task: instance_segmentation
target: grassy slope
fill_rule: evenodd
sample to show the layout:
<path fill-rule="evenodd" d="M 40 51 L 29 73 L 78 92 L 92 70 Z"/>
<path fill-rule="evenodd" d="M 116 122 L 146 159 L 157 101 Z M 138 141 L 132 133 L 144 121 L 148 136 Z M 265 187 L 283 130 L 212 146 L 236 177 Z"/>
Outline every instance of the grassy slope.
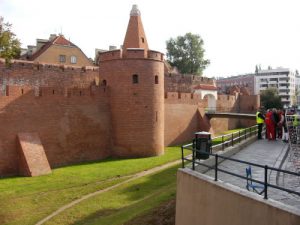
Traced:
<path fill-rule="evenodd" d="M 81 225 L 85 224 L 94 225 L 120 225 L 127 221 L 160 205 L 161 203 L 175 198 L 176 184 L 176 172 L 178 168 L 178 165 L 159 172 L 155 174 L 146 176 L 130 182 L 121 186 L 116 189 L 87 200 L 65 211 L 45 224 L 52 225 L 72 224 Z"/>
<path fill-rule="evenodd" d="M 164 156 L 135 159 L 109 159 L 94 163 L 84 164 L 55 169 L 51 175 L 31 178 L 25 178 L 21 177 L 13 178 L 5 178 L 0 180 L 0 224 L 33 224 L 46 216 L 61 206 L 79 198 L 84 195 L 113 185 L 129 178 L 128 176 L 135 173 L 155 167 L 180 158 L 181 156 L 179 147 L 168 147 Z M 125 216 L 121 216 L 120 221 L 126 221 L 124 218 L 130 219 L 168 199 L 175 193 L 175 176 L 171 176 L 170 187 L 163 184 L 153 187 L 158 192 L 153 195 L 149 191 L 149 196 L 139 200 L 128 203 L 127 205 L 120 199 L 115 200 L 116 205 L 108 206 L 104 206 L 105 210 L 97 209 L 101 215 L 106 215 L 105 218 L 101 216 L 101 221 L 110 221 L 106 224 L 113 224 L 109 217 L 117 218 L 119 214 L 125 213 Z M 85 224 L 87 218 L 93 224 L 93 212 L 90 216 L 84 215 L 74 224 Z M 107 199 L 108 203 L 114 203 L 108 197 Z M 109 192 L 102 196 L 106 196 L 114 192 Z M 117 214 L 110 214 L 113 210 Z M 70 219 L 67 212 L 66 218 Z M 116 224 L 120 220 L 116 219 Z M 60 216 L 58 218 L 62 218 L 65 216 Z M 65 219 L 58 219 L 58 221 L 63 220 Z M 165 176 L 164 180 L 168 180 Z M 151 183 L 147 184 L 151 187 Z M 117 205 L 118 201 L 121 205 Z"/>
<path fill-rule="evenodd" d="M 94 163 L 77 165 L 56 169 L 54 169 L 52 174 L 44 176 L 29 178 L 20 177 L 14 178 L 4 178 L 0 180 L 0 224 L 33 224 L 42 218 L 54 211 L 61 206 L 86 194 L 111 186 L 128 178 L 126 176 L 161 165 L 180 158 L 181 156 L 179 147 L 169 147 L 163 156 L 134 159 L 109 159 Z"/>

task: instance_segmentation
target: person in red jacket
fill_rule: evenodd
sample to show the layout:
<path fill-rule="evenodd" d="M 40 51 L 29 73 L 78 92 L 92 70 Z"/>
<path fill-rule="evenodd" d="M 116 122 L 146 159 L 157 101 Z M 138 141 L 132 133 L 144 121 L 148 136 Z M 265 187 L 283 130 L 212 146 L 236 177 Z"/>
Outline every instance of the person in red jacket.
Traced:
<path fill-rule="evenodd" d="M 266 137 L 269 141 L 270 140 L 274 139 L 275 133 L 275 128 L 272 118 L 273 113 L 272 110 L 269 109 L 266 114 L 265 118 L 266 128 Z"/>

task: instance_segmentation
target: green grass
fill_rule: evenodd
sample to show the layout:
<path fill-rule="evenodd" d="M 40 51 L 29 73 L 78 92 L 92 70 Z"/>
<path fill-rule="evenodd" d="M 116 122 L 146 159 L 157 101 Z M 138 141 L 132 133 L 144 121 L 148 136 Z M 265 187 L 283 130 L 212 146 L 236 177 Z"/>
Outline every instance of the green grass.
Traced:
<path fill-rule="evenodd" d="M 130 176 L 138 172 L 152 168 L 181 158 L 181 154 L 180 147 L 168 147 L 163 156 L 145 158 L 129 159 L 108 159 L 97 162 L 77 165 L 54 169 L 52 174 L 38 177 L 26 178 L 22 177 L 6 178 L 0 179 L 0 224 L 12 225 L 27 224 L 34 224 L 38 221 L 64 205 L 79 198 L 84 195 L 106 188 L 130 178 Z M 90 224 L 98 223 L 99 214 L 101 217 L 101 224 L 117 224 L 122 224 L 122 222 L 148 210 L 166 200 L 175 193 L 175 183 L 176 177 L 171 174 L 172 181 L 168 180 L 167 177 L 156 175 L 157 179 L 152 179 L 152 175 L 146 178 L 140 179 L 142 189 L 150 192 L 145 193 L 138 191 L 131 193 L 129 188 L 118 188 L 119 192 L 111 191 L 100 196 L 101 200 L 100 209 L 95 197 L 90 201 L 95 202 L 87 205 L 82 204 L 69 210 L 54 220 L 59 222 L 53 224 L 65 224 L 64 222 L 60 223 L 60 221 L 76 221 L 74 224 L 85 224 L 86 220 Z M 123 196 L 137 196 L 142 193 L 140 197 L 134 197 L 132 202 Z M 165 183 L 160 182 L 168 181 L 169 186 Z M 112 223 L 111 218 L 114 218 L 115 223 Z M 184 154 L 189 154 L 192 152 L 188 151 Z M 149 185 L 149 189 L 143 185 Z M 112 197 L 116 194 L 116 198 Z"/>
<path fill-rule="evenodd" d="M 155 174 L 146 176 L 122 185 L 114 190 L 104 193 L 80 203 L 56 216 L 46 223 L 48 225 L 60 225 L 67 224 L 82 225 L 86 224 L 93 225 L 120 225 L 127 221 L 128 221 L 135 217 L 148 211 L 164 202 L 175 198 L 176 186 L 176 172 L 178 168 L 178 165 L 159 172 Z"/>
<path fill-rule="evenodd" d="M 144 158 L 130 159 L 108 159 L 93 163 L 89 163 L 54 169 L 52 174 L 38 177 L 26 178 L 22 177 L 8 178 L 2 178 L 0 181 L 0 224 L 33 224 L 57 209 L 61 206 L 79 198 L 84 195 L 113 185 L 129 178 L 129 175 L 158 166 L 177 159 L 180 159 L 181 155 L 180 147 L 168 147 L 162 156 Z"/>
<path fill-rule="evenodd" d="M 242 135 L 245 129 L 243 128 L 238 128 L 240 129 L 236 129 L 225 131 L 219 134 L 215 135 L 216 137 L 229 134 L 234 133 L 239 131 L 241 132 L 241 136 Z M 222 143 L 222 137 L 218 137 L 220 138 L 213 139 L 212 144 L 215 145 Z M 230 137 L 232 136 L 227 135 L 229 136 L 224 136 L 224 141 L 226 141 L 232 138 Z M 237 137 L 238 137 L 238 133 L 236 134 L 234 134 L 234 138 Z"/>

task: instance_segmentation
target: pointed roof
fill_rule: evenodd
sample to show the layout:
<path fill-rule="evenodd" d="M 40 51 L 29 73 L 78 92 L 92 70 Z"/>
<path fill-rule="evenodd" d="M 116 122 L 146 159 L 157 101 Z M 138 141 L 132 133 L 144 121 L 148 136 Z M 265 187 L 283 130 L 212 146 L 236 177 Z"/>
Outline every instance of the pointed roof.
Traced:
<path fill-rule="evenodd" d="M 138 5 L 133 5 L 132 9 L 130 13 L 130 18 L 127 29 L 123 45 L 124 50 L 128 48 L 141 48 L 147 50 L 149 49 L 147 41 L 142 22 L 141 18 L 141 14 L 137 6 Z"/>
<path fill-rule="evenodd" d="M 65 38 L 63 35 L 59 35 L 57 36 L 51 40 L 50 40 L 47 42 L 38 50 L 32 55 L 27 59 L 31 60 L 34 60 L 40 56 L 42 54 L 50 47 L 53 45 L 62 45 L 67 46 L 78 47 L 70 41 L 66 39 Z"/>

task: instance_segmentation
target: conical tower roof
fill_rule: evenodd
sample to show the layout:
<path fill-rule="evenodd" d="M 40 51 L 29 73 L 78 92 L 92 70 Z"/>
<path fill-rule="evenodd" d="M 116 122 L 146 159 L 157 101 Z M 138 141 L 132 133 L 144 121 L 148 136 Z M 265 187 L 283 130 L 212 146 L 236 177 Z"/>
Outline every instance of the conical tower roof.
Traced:
<path fill-rule="evenodd" d="M 123 45 L 123 49 L 125 50 L 128 48 L 142 48 L 146 50 L 148 50 L 148 45 L 147 41 L 142 22 L 141 18 L 141 14 L 137 6 L 138 5 L 133 5 L 132 9 L 130 13 L 130 19 L 128 25 L 126 34 Z"/>

